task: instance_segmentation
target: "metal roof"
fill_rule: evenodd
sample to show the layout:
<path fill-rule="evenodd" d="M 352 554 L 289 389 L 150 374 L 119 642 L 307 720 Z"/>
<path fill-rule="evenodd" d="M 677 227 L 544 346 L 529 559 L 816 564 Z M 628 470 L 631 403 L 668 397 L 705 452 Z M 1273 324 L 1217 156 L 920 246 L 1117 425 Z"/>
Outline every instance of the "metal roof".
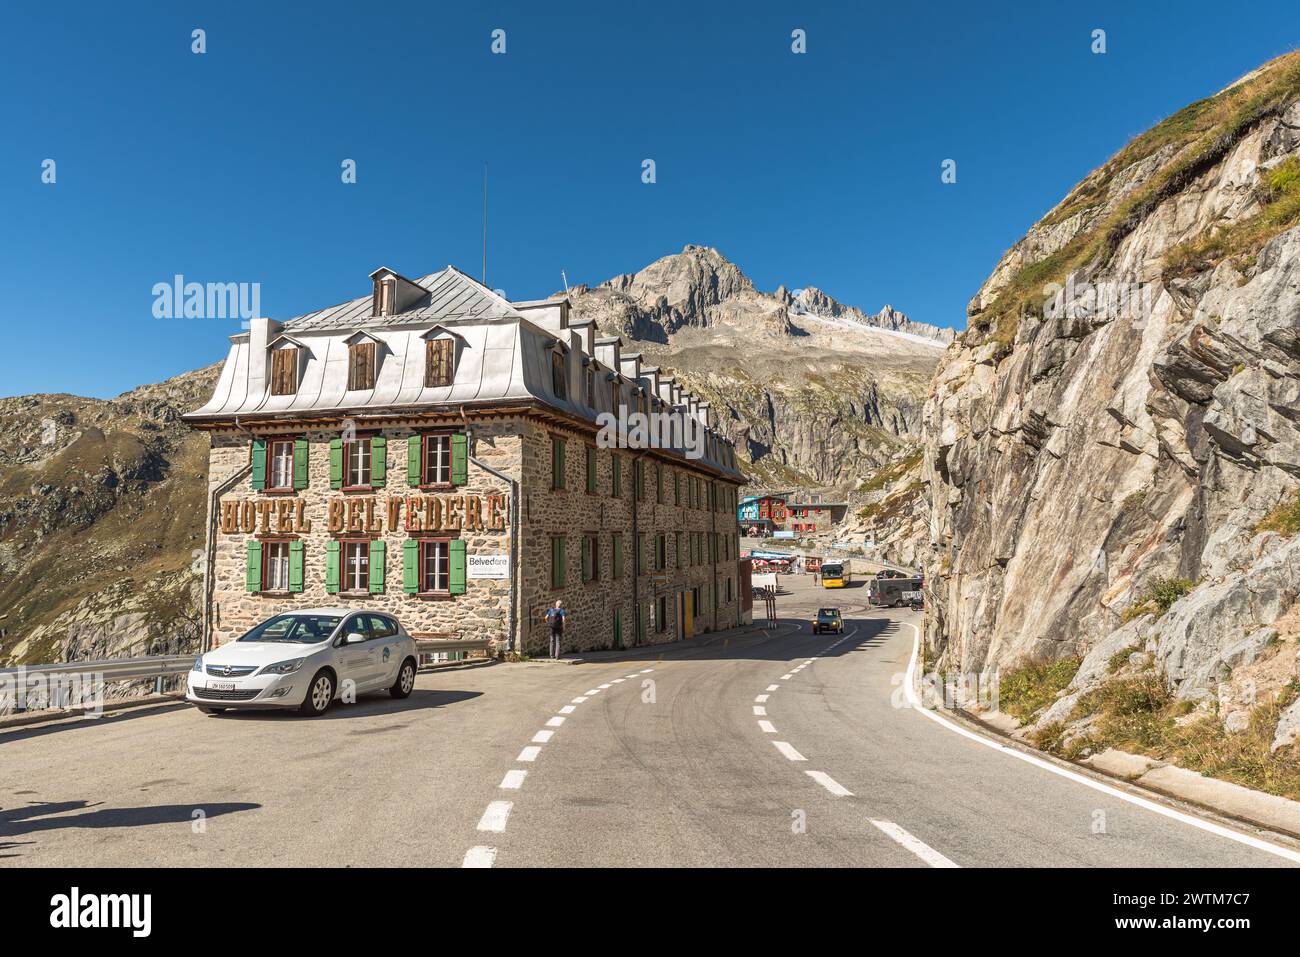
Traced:
<path fill-rule="evenodd" d="M 397 326 L 463 319 L 519 317 L 510 303 L 471 277 L 450 265 L 443 270 L 409 281 L 427 290 L 426 295 L 401 312 L 381 317 L 373 316 L 373 295 L 368 295 L 291 319 L 284 324 L 284 329 L 295 331 L 342 329 L 355 330 L 373 326 Z"/>

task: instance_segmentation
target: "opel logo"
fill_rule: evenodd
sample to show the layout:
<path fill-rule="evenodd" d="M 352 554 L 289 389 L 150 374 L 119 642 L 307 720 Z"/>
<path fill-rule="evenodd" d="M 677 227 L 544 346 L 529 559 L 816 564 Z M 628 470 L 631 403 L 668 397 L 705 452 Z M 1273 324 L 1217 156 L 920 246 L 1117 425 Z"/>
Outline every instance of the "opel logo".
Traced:
<path fill-rule="evenodd" d="M 227 665 L 223 667 L 223 674 L 226 676 L 230 676 L 232 672 L 231 666 Z"/>

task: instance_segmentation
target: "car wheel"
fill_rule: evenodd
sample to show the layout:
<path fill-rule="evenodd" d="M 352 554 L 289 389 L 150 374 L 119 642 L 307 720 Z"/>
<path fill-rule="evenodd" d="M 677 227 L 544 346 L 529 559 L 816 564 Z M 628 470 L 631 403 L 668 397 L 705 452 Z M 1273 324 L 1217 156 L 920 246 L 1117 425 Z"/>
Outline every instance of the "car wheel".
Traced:
<path fill-rule="evenodd" d="M 403 662 L 394 685 L 389 689 L 392 697 L 396 699 L 403 699 L 408 697 L 413 690 L 416 670 L 414 662 L 408 658 Z"/>
<path fill-rule="evenodd" d="M 302 714 L 316 716 L 323 714 L 331 705 L 334 695 L 334 684 L 333 679 L 328 671 L 322 670 L 315 675 L 310 684 L 303 702 L 299 709 Z"/>
<path fill-rule="evenodd" d="M 216 715 L 223 714 L 227 709 L 220 707 L 199 706 L 199 710 L 205 714 Z"/>

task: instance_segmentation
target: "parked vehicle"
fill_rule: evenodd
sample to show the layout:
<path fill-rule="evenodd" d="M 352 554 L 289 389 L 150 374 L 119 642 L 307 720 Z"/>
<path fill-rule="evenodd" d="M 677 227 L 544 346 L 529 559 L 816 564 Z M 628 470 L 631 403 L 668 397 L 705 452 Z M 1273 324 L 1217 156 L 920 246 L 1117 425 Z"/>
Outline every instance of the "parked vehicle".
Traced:
<path fill-rule="evenodd" d="M 879 579 L 896 579 L 909 577 L 907 573 L 894 569 L 883 569 L 877 573 L 875 577 Z"/>
<path fill-rule="evenodd" d="M 913 599 L 910 593 L 920 592 L 923 584 L 922 577 L 902 578 L 877 578 L 868 581 L 868 599 L 873 605 L 901 607 L 910 603 Z"/>
<path fill-rule="evenodd" d="M 321 715 L 346 690 L 357 695 L 385 690 L 398 699 L 408 697 L 414 686 L 418 655 L 416 643 L 394 617 L 383 612 L 337 608 L 318 608 L 280 614 L 263 621 L 238 639 L 199 656 L 188 676 L 186 699 L 206 713 L 219 714 L 228 709 L 296 708 L 305 715 Z"/>
<path fill-rule="evenodd" d="M 822 587 L 827 588 L 844 587 L 852 581 L 851 569 L 847 561 L 827 561 L 822 564 L 820 572 Z"/>
<path fill-rule="evenodd" d="M 843 622 L 838 608 L 823 608 L 818 610 L 817 617 L 812 621 L 813 633 L 817 634 L 827 631 L 838 633 L 843 633 Z"/>

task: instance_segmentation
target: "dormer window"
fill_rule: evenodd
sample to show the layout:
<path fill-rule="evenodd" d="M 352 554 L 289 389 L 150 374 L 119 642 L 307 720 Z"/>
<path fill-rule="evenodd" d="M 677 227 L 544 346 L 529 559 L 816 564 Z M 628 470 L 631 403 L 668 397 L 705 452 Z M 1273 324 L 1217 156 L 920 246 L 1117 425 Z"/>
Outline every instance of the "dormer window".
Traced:
<path fill-rule="evenodd" d="M 553 393 L 557 399 L 567 399 L 567 381 L 565 356 L 562 350 L 557 348 L 552 353 L 551 365 L 552 369 L 552 383 Z"/>
<path fill-rule="evenodd" d="M 588 363 L 585 369 L 585 381 L 586 405 L 593 410 L 596 406 L 596 375 L 593 363 Z"/>
<path fill-rule="evenodd" d="M 348 390 L 352 391 L 374 389 L 377 375 L 377 353 L 379 342 L 374 336 L 364 332 L 359 332 L 346 340 L 349 350 Z"/>
<path fill-rule="evenodd" d="M 270 344 L 271 358 L 271 375 L 270 390 L 272 395 L 295 395 L 298 389 L 300 373 L 300 362 L 302 355 L 302 345 L 299 341 L 288 336 L 282 336 Z"/>
<path fill-rule="evenodd" d="M 292 395 L 297 393 L 297 348 L 287 347 L 273 351 L 272 372 L 272 395 Z"/>
<path fill-rule="evenodd" d="M 391 278 L 376 280 L 374 285 L 373 304 L 373 314 L 377 317 L 392 316 L 393 309 L 395 281 Z"/>
<path fill-rule="evenodd" d="M 430 388 L 452 386 L 454 379 L 454 340 L 448 337 L 426 340 L 426 366 L 425 387 Z"/>

